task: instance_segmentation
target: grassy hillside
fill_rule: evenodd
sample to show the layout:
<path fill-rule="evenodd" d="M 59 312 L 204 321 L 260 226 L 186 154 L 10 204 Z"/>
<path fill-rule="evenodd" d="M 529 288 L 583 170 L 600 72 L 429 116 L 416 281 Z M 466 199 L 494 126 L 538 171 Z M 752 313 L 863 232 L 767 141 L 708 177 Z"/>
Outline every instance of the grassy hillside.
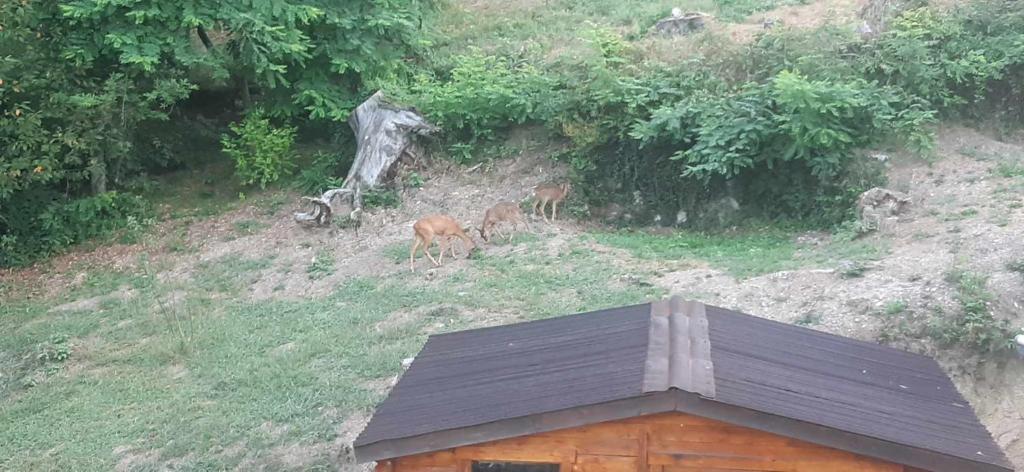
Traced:
<path fill-rule="evenodd" d="M 888 139 L 897 123 L 903 135 L 936 130 L 932 115 L 971 117 L 975 103 L 1011 115 L 1019 110 L 998 100 L 1018 94 L 1010 55 L 1015 43 L 976 34 L 975 23 L 923 13 L 904 24 L 903 49 L 861 48 L 848 24 L 816 30 L 822 19 L 851 17 L 854 2 L 777 3 L 756 1 L 454 0 L 433 14 L 410 83 L 384 76 L 384 86 L 409 86 L 395 94 L 431 105 L 422 109 L 447 126 L 433 150 L 474 167 L 439 162 L 415 170 L 417 183 L 396 189 L 401 206 L 368 209 L 363 227 L 300 228 L 291 220 L 302 195 L 278 185 L 262 191 L 235 183 L 229 166 L 194 169 L 140 184 L 153 218 L 24 269 L 0 272 L 0 470 L 337 470 L 351 460 L 346 449 L 402 368 L 430 334 L 637 303 L 672 293 L 826 331 L 936 355 L 951 366 L 960 387 L 1018 465 L 1024 465 L 1024 430 L 1012 400 L 1024 387 L 1020 364 L 1002 363 L 1010 333 L 1024 319 L 1019 235 L 1024 229 L 1024 141 L 1001 142 L 973 131 L 943 125 L 926 160 Z M 409 272 L 410 225 L 423 214 L 448 213 L 467 225 L 479 223 L 483 210 L 499 200 L 519 200 L 540 182 L 569 179 L 583 182 L 554 225 L 533 219 L 533 231 L 432 268 L 422 256 Z M 766 212 L 740 222 L 726 218 L 716 230 L 641 227 L 634 222 L 676 219 L 681 206 L 726 197 L 723 169 L 751 193 L 742 208 L 803 207 L 820 220 L 796 220 Z M 891 187 L 912 194 L 915 203 L 885 232 L 865 234 L 855 224 L 833 225 L 849 215 L 859 189 L 887 179 Z M 650 38 L 647 30 L 674 7 L 713 14 L 709 33 L 687 38 Z M 335 175 L 346 156 L 336 151 L 299 180 L 316 187 Z M 624 207 L 614 229 L 584 218 L 614 204 Z M 991 47 L 986 60 L 945 62 L 971 44 Z M 763 14 L 789 21 L 760 39 L 757 16 Z M 691 163 L 709 171 L 705 178 L 684 174 Z M 885 155 L 863 160 L 864 147 Z M 1012 15 L 986 20 L 1014 24 Z M 819 170 L 839 162 L 835 175 Z"/>

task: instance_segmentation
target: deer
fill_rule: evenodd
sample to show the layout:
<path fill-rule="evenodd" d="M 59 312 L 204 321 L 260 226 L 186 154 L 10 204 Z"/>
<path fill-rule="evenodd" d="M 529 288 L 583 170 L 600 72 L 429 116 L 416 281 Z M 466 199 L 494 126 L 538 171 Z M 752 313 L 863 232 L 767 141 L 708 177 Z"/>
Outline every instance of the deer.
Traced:
<path fill-rule="evenodd" d="M 450 238 L 456 237 L 463 240 L 467 248 L 467 256 L 476 249 L 476 245 L 454 218 L 447 215 L 431 215 L 419 219 L 413 224 L 414 240 L 410 253 L 410 271 L 415 272 L 414 260 L 417 251 L 421 246 L 423 251 L 436 267 L 443 263 L 444 254 L 448 249 L 454 259 L 455 253 L 454 245 Z M 435 238 L 439 238 L 438 243 L 440 250 L 439 260 L 434 259 L 429 250 Z"/>
<path fill-rule="evenodd" d="M 539 213 L 545 221 L 549 221 L 545 213 L 545 208 L 550 201 L 552 212 L 551 221 L 555 220 L 557 216 L 557 205 L 565 199 L 571 190 L 571 184 L 567 182 L 560 184 L 542 184 L 535 187 L 533 208 L 535 214 Z"/>
<path fill-rule="evenodd" d="M 481 237 L 485 242 L 489 242 L 491 234 L 494 233 L 501 237 L 506 237 L 509 242 L 512 238 L 512 231 L 506 236 L 500 231 L 499 226 L 502 223 L 511 223 L 513 231 L 517 229 L 520 223 L 525 224 L 527 231 L 532 231 L 519 206 L 515 203 L 506 201 L 502 201 L 489 208 L 485 213 L 482 225 L 478 230 Z"/>

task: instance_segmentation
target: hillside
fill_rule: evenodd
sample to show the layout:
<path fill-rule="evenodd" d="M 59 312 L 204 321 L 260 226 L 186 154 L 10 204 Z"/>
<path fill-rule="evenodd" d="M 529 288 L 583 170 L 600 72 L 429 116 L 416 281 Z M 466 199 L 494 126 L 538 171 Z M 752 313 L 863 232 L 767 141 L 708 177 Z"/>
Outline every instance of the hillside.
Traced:
<path fill-rule="evenodd" d="M 942 350 L 930 339 L 898 339 L 918 334 L 891 317 L 911 320 L 938 310 L 957 310 L 959 287 L 944 276 L 957 268 L 984 276 L 995 314 L 1020 322 L 1024 280 L 1008 266 L 1024 253 L 1018 235 L 1024 228 L 1021 194 L 1024 177 L 1000 172 L 1007 165 L 1024 166 L 1024 143 L 999 143 L 969 129 L 943 128 L 940 157 L 934 165 L 892 158 L 892 179 L 915 199 L 912 208 L 891 231 L 847 243 L 822 233 L 749 232 L 713 237 L 618 232 L 565 220 L 551 226 L 534 220 L 535 234 L 518 235 L 512 244 L 487 246 L 480 256 L 431 269 L 420 259 L 417 273 L 408 273 L 407 252 L 411 222 L 419 215 L 447 211 L 463 221 L 474 221 L 491 201 L 522 198 L 531 186 L 564 172 L 532 152 L 469 173 L 443 166 L 429 169 L 423 188 L 406 190 L 401 208 L 373 211 L 357 237 L 352 230 L 308 231 L 293 225 L 290 205 L 243 204 L 236 210 L 189 224 L 166 222 L 142 243 L 71 254 L 32 269 L 5 274 L 4 340 L 3 415 L 5 424 L 22 424 L 16 436 L 7 435 L 6 468 L 51 469 L 75 464 L 119 464 L 119 469 L 218 467 L 303 469 L 334 464 L 400 369 L 400 360 L 413 354 L 428 333 L 556 315 L 628 303 L 673 293 L 866 340 L 882 339 L 935 355 L 947 365 L 987 426 L 1017 464 L 1024 462 L 1021 362 L 966 361 Z M 65 363 L 36 365 L 35 346 L 54 346 L 53 332 L 65 336 L 71 355 Z M 850 260 L 864 267 L 857 277 L 845 273 Z M 294 194 L 272 194 L 265 199 L 292 201 Z"/>
<path fill-rule="evenodd" d="M 361 227 L 303 228 L 293 222 L 302 194 L 284 186 L 261 191 L 229 182 L 228 171 L 215 165 L 162 176 L 149 191 L 158 215 L 152 225 L 123 230 L 119 239 L 97 240 L 33 265 L 0 273 L 0 424 L 17 426 L 0 429 L 0 470 L 352 470 L 349 445 L 401 371 L 401 361 L 417 352 L 428 334 L 567 314 L 643 301 L 673 293 L 777 320 L 929 354 L 939 359 L 1014 464 L 1024 470 L 1024 362 L 984 351 L 1002 336 L 997 320 L 1024 327 L 1024 148 L 1024 135 L 947 122 L 937 126 L 935 151 L 925 158 L 887 142 L 864 154 L 883 168 L 890 188 L 910 194 L 912 205 L 883 231 L 860 235 L 843 228 L 811 231 L 796 225 L 755 223 L 706 232 L 659 227 L 618 228 L 563 212 L 553 225 L 531 218 L 532 232 L 482 246 L 480 253 L 433 268 L 420 256 L 412 273 L 408 265 L 412 223 L 421 216 L 443 212 L 477 227 L 485 209 L 499 200 L 520 201 L 539 183 L 564 180 L 574 172 L 569 162 L 552 160 L 567 144 L 534 126 L 514 126 L 478 165 L 462 166 L 440 158 L 399 171 L 423 180 L 398 189 L 401 203 L 368 209 Z M 851 20 L 860 6 L 856 1 L 773 2 L 774 10 L 757 11 L 762 2 L 695 0 L 684 5 L 669 2 L 456 0 L 442 9 L 432 53 L 441 58 L 478 48 L 502 54 L 528 48 L 554 62 L 591 51 L 573 27 L 589 23 L 616 30 L 637 49 L 636 62 L 679 60 L 699 41 L 748 42 L 768 17 L 795 29 Z M 648 38 L 647 28 L 674 6 L 715 14 L 709 37 Z"/>

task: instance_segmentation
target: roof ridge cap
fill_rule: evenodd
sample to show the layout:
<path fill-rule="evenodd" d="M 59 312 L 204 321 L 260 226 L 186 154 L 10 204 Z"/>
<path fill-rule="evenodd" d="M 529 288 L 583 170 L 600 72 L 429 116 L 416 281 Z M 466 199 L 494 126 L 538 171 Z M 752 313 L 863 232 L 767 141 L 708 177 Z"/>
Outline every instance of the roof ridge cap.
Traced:
<path fill-rule="evenodd" d="M 644 366 L 644 373 L 642 389 L 644 393 L 666 391 L 673 388 L 701 395 L 706 398 L 715 398 L 715 386 L 714 367 L 711 359 L 709 331 L 705 305 L 699 302 L 685 300 L 677 296 L 651 303 L 647 353 Z"/>

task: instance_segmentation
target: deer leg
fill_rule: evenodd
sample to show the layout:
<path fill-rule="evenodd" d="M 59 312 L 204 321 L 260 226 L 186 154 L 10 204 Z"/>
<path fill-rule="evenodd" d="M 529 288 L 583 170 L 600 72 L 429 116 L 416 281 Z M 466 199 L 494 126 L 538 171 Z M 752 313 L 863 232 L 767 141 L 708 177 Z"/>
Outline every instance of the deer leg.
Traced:
<path fill-rule="evenodd" d="M 552 222 L 556 220 L 557 218 L 557 209 L 558 201 L 556 201 L 558 200 L 552 201 Z"/>
<path fill-rule="evenodd" d="M 432 262 L 435 266 L 439 266 L 440 264 L 431 254 L 429 250 L 434 239 L 432 235 L 425 238 L 424 247 L 424 251 L 427 256 Z M 442 254 L 443 257 L 443 251 Z"/>
<path fill-rule="evenodd" d="M 414 266 L 414 261 L 415 255 L 417 250 L 421 244 L 421 238 L 417 235 L 415 238 L 414 243 L 411 249 L 410 254 L 410 271 L 413 272 L 415 271 Z"/>
<path fill-rule="evenodd" d="M 438 267 L 443 264 L 443 260 L 445 253 L 450 247 L 450 243 L 449 238 L 443 236 L 437 239 L 439 248 L 440 248 L 439 260 L 437 262 Z"/>

